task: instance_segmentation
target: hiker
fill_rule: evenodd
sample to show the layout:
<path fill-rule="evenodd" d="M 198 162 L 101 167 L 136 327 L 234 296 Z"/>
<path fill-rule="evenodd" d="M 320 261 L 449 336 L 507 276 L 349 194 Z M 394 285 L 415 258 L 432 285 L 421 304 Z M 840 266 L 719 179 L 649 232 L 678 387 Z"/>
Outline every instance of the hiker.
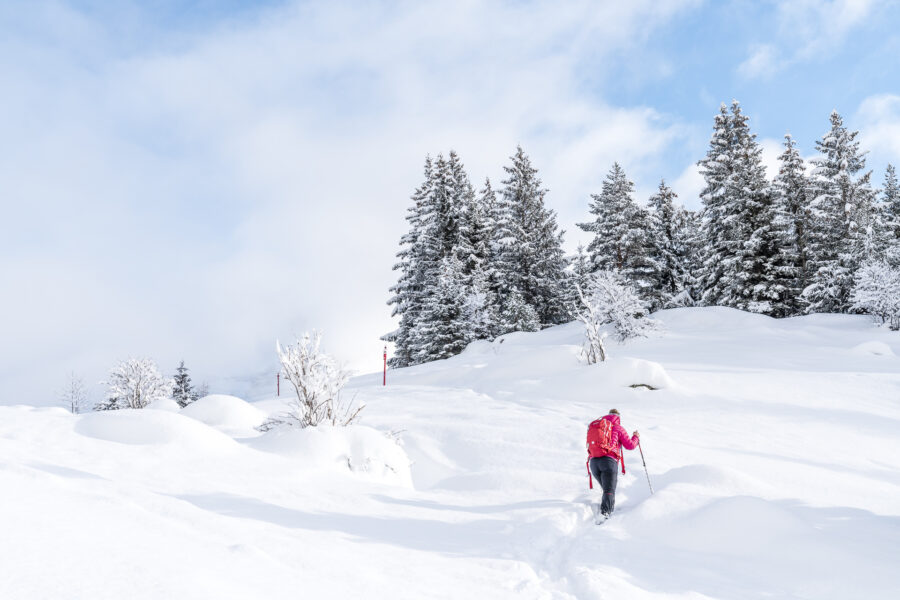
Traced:
<path fill-rule="evenodd" d="M 600 510 L 603 517 L 608 518 L 614 510 L 615 502 L 615 493 L 617 482 L 617 463 L 622 460 L 624 473 L 624 461 L 620 447 L 630 450 L 636 448 L 639 442 L 639 434 L 636 430 L 629 439 L 626 431 L 620 424 L 620 418 L 618 409 L 611 409 L 607 415 L 591 423 L 588 432 L 589 471 L 598 482 L 599 480 L 603 493 Z M 609 424 L 602 422 L 607 420 Z"/>

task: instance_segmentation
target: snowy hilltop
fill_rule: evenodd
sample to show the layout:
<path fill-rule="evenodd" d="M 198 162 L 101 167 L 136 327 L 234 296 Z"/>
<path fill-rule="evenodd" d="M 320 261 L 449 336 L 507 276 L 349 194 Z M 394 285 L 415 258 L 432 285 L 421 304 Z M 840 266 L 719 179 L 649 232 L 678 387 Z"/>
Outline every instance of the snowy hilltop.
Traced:
<path fill-rule="evenodd" d="M 608 346 L 608 361 L 587 366 L 580 357 L 585 327 L 580 322 L 473 343 L 453 358 L 388 372 L 387 387 L 379 374 L 352 378 L 343 393 L 366 408 L 350 427 L 287 428 L 261 433 L 256 427 L 284 408 L 285 396 L 252 403 L 230 396 L 206 396 L 181 409 L 175 402 L 74 416 L 62 409 L 12 405 L 28 398 L 4 398 L 0 413 L 1 598 L 217 598 L 399 598 L 584 599 L 693 598 L 900 598 L 896 561 L 900 540 L 900 334 L 875 327 L 867 316 L 821 314 L 777 320 L 732 309 L 709 307 L 660 311 L 660 327 L 647 338 Z M 655 494 L 651 494 L 638 452 L 627 452 L 613 519 L 597 528 L 591 517 L 584 442 L 587 423 L 616 407 L 628 432 L 638 428 Z"/>

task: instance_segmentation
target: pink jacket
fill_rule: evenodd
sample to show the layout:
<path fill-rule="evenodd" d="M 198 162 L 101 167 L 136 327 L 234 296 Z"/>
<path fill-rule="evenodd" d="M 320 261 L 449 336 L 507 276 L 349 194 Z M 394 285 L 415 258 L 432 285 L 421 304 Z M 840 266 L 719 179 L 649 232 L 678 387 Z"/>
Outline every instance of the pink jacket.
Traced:
<path fill-rule="evenodd" d="M 601 418 L 612 421 L 613 425 L 613 433 L 612 431 L 614 451 L 610 453 L 607 453 L 606 456 L 612 456 L 618 460 L 620 459 L 621 453 L 618 449 L 623 446 L 625 449 L 632 450 L 637 447 L 639 438 L 636 436 L 629 437 L 625 429 L 620 424 L 620 419 L 618 415 L 612 414 L 608 414 Z"/>

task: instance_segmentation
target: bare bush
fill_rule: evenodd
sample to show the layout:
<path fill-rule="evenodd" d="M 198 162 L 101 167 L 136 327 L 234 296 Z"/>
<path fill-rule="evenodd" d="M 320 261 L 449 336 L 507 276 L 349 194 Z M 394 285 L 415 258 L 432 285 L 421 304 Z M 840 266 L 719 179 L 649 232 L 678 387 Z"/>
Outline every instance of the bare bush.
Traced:
<path fill-rule="evenodd" d="M 260 430 L 267 431 L 280 426 L 313 427 L 323 423 L 338 426 L 345 426 L 357 419 L 364 405 L 354 408 L 354 401 L 343 403 L 341 395 L 342 388 L 350 377 L 350 373 L 338 367 L 332 358 L 320 351 L 321 333 L 315 332 L 306 334 L 295 343 L 284 348 L 276 340 L 276 347 L 284 378 L 291 383 L 295 391 L 295 397 L 288 403 L 288 410 L 271 417 L 260 426 Z"/>

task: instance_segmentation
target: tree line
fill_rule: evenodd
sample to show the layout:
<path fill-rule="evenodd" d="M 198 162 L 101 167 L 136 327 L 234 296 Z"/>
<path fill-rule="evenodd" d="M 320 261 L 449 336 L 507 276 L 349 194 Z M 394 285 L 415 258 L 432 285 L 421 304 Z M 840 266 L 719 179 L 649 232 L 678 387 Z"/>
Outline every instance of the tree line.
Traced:
<path fill-rule="evenodd" d="M 869 312 L 900 328 L 900 192 L 894 167 L 888 164 L 882 190 L 875 189 L 855 132 L 848 129 L 837 111 L 830 114 L 830 128 L 816 143 L 817 156 L 806 165 L 790 133 L 785 136 L 777 175 L 767 180 L 761 148 L 738 101 L 719 109 L 706 155 L 697 162 L 705 183 L 699 212 L 684 208 L 664 179 L 644 206 L 635 201 L 634 186 L 618 163 L 613 163 L 598 194 L 591 194 L 588 221 L 576 225 L 594 237 L 573 256 L 566 256 L 555 212 L 545 207 L 546 188 L 521 146 L 509 160 L 501 186 L 495 192 L 489 179 L 476 192 L 457 153 L 425 159 L 423 182 L 414 191 L 394 270 L 399 273 L 388 302 L 400 326 L 382 338 L 395 344 L 391 367 L 402 367 L 453 356 L 475 339 L 491 339 L 510 331 L 531 331 L 572 320 L 579 313 L 579 289 L 588 290 L 600 272 L 613 272 L 630 286 L 651 310 L 682 306 L 726 306 L 776 317 L 825 312 Z"/>

